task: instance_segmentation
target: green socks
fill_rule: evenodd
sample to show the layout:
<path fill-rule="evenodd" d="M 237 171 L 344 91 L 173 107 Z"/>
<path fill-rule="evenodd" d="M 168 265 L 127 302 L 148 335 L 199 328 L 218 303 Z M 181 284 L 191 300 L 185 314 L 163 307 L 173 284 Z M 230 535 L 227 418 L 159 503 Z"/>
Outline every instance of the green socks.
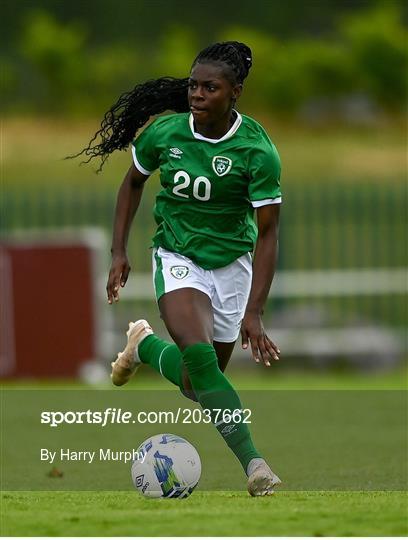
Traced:
<path fill-rule="evenodd" d="M 237 393 L 219 368 L 215 349 L 211 344 L 200 343 L 187 347 L 183 352 L 183 359 L 188 371 L 192 387 L 203 409 L 211 410 L 211 416 L 214 424 L 225 441 L 237 457 L 246 472 L 248 464 L 252 459 L 261 457 L 254 447 L 247 423 L 243 422 L 242 406 Z"/>
<path fill-rule="evenodd" d="M 183 390 L 182 379 L 182 357 L 179 348 L 175 345 L 160 339 L 155 335 L 153 334 L 146 337 L 138 347 L 138 354 L 142 363 L 148 364 L 152 367 L 168 380 Z"/>
<path fill-rule="evenodd" d="M 138 349 L 139 358 L 144 363 L 148 364 L 179 388 L 184 393 L 182 381 L 182 375 L 183 361 L 186 366 L 193 389 L 202 408 L 210 410 L 211 417 L 214 424 L 227 444 L 235 454 L 246 472 L 248 464 L 252 459 L 261 457 L 254 447 L 247 424 L 243 423 L 244 416 L 237 411 L 243 410 L 240 400 L 234 389 L 219 368 L 215 350 L 212 345 L 204 343 L 196 344 L 188 347 L 181 353 L 177 346 L 160 339 L 154 335 L 150 335 L 143 340 Z"/>

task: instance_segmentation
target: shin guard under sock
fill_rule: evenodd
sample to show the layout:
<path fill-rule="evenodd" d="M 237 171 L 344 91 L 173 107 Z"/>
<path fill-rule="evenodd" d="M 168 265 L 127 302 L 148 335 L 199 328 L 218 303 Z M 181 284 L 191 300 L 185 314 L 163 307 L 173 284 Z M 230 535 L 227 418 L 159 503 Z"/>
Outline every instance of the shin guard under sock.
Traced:
<path fill-rule="evenodd" d="M 219 368 L 215 349 L 211 344 L 200 343 L 187 347 L 183 352 L 183 359 L 188 372 L 192 387 L 203 409 L 208 409 L 214 424 L 227 444 L 238 458 L 246 473 L 247 466 L 251 459 L 261 457 L 254 447 L 247 424 L 243 423 L 242 406 L 237 393 Z"/>

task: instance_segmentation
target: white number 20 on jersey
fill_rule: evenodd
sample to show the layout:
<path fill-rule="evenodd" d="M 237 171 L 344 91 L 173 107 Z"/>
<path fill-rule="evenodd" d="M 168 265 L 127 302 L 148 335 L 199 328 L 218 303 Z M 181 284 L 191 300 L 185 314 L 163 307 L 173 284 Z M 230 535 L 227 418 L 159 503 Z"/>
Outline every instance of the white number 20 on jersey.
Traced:
<path fill-rule="evenodd" d="M 207 201 L 210 199 L 211 191 L 211 184 L 209 179 L 203 176 L 198 176 L 193 182 L 193 196 L 198 200 L 203 201 Z M 172 190 L 175 195 L 185 198 L 189 198 L 189 195 L 185 191 L 191 183 L 191 179 L 188 173 L 184 171 L 178 171 L 174 177 L 174 181 L 175 185 Z"/>

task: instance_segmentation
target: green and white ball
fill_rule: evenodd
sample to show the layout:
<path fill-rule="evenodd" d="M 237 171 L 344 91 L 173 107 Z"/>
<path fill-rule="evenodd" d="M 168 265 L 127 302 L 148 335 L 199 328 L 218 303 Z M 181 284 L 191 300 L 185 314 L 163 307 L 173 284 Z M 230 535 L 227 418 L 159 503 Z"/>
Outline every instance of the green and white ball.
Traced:
<path fill-rule="evenodd" d="M 139 458 L 133 462 L 131 472 L 133 483 L 136 489 L 143 495 L 150 498 L 186 498 L 192 493 L 199 481 L 201 474 L 201 463 L 199 455 L 195 448 L 187 440 L 172 434 L 159 434 L 149 438 L 140 445 L 137 451 Z"/>

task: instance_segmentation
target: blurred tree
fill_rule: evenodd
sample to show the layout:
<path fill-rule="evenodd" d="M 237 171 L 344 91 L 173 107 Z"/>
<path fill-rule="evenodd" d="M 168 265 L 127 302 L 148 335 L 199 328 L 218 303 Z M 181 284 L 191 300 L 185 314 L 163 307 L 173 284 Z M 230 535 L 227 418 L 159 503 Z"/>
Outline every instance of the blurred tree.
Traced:
<path fill-rule="evenodd" d="M 357 93 L 370 103 L 374 102 L 388 109 L 402 110 L 406 100 L 407 35 L 403 20 L 407 13 L 400 0 L 318 0 L 311 2 L 296 0 L 284 3 L 279 0 L 255 0 L 251 3 L 234 0 L 208 0 L 193 7 L 185 0 L 91 0 L 69 3 L 62 0 L 19 0 L 19 10 L 8 0 L 2 0 L 3 28 L 0 38 L 13 37 L 3 48 L 2 85 L 6 98 L 3 102 L 6 111 L 39 111 L 69 113 L 94 114 L 107 109 L 118 96 L 143 80 L 164 75 L 185 76 L 198 50 L 213 40 L 232 39 L 248 42 L 254 52 L 254 65 L 245 87 L 242 105 L 291 115 L 310 102 L 318 100 L 335 101 Z"/>
<path fill-rule="evenodd" d="M 200 46 L 212 41 L 225 26 L 239 26 L 246 25 L 285 39 L 293 37 L 327 35 L 335 31 L 338 15 L 366 9 L 376 4 L 379 0 L 292 0 L 284 2 L 280 0 L 254 0 L 250 2 L 243 0 L 209 0 L 193 4 L 188 0 L 87 0 L 83 2 L 60 0 L 18 0 L 18 10 L 16 0 L 1 0 L 2 30 L 0 36 L 3 50 L 11 51 L 16 36 L 20 31 L 26 13 L 37 9 L 48 11 L 55 18 L 65 24 L 80 20 L 89 27 L 89 37 L 91 46 L 118 40 L 133 43 L 142 42 L 151 46 L 155 46 L 168 25 L 173 23 L 190 28 L 197 37 Z M 406 6 L 405 0 L 382 0 L 383 3 L 395 3 L 401 11 Z"/>
<path fill-rule="evenodd" d="M 283 44 L 271 35 L 243 27 L 230 27 L 220 35 L 220 40 L 241 40 L 250 45 L 253 53 L 254 63 L 249 77 L 245 84 L 245 89 L 241 103 L 245 106 L 255 107 L 261 109 L 277 109 L 283 112 L 293 111 L 304 98 L 305 90 L 296 60 L 288 52 L 288 45 Z"/>
<path fill-rule="evenodd" d="M 406 103 L 407 94 L 408 42 L 406 29 L 403 25 L 401 12 L 394 2 L 379 3 L 375 9 L 343 18 L 339 28 L 348 42 L 350 55 L 356 67 L 356 71 L 359 75 L 359 82 L 366 92 L 374 97 L 380 102 L 393 109 L 398 109 Z"/>
<path fill-rule="evenodd" d="M 407 74 L 408 60 L 407 33 L 402 21 L 402 13 L 397 3 L 390 1 L 385 4 L 381 4 L 368 11 L 358 12 L 341 19 L 337 36 L 313 39 L 306 37 L 301 39 L 281 41 L 268 34 L 244 27 L 230 27 L 221 34 L 221 39 L 240 39 L 250 44 L 254 54 L 254 65 L 246 86 L 243 102 L 251 105 L 273 110 L 284 114 L 296 111 L 306 102 L 323 100 L 327 105 L 331 100 L 336 110 L 336 99 L 359 94 L 389 109 L 401 110 L 405 105 L 407 94 Z"/>
<path fill-rule="evenodd" d="M 11 59 L 0 55 L 0 64 L 1 68 L 0 73 L 0 77 L 1 91 L 3 107 L 8 105 L 9 107 L 12 102 L 18 87 L 18 77 L 17 70 L 15 64 L 11 60 Z"/>
<path fill-rule="evenodd" d="M 94 50 L 91 49 L 85 52 L 84 59 L 87 64 L 87 74 L 84 83 L 85 94 L 87 98 L 81 109 L 84 112 L 92 112 L 100 114 L 101 110 L 107 109 L 118 98 L 120 94 L 131 89 L 140 78 L 140 71 L 145 64 L 145 60 L 142 61 L 140 52 L 134 48 L 129 48 L 125 43 L 115 43 L 115 44 L 98 48 Z M 79 110 L 79 103 L 76 109 Z"/>
<path fill-rule="evenodd" d="M 38 10 L 26 14 L 25 26 L 20 45 L 23 57 L 37 69 L 47 83 L 47 91 L 45 97 L 47 108 L 51 109 L 58 108 L 58 103 L 74 98 L 74 94 L 84 79 L 87 67 L 84 62 L 83 53 L 86 37 L 86 30 L 81 24 L 64 25 L 55 20 L 52 15 L 47 12 Z"/>
<path fill-rule="evenodd" d="M 135 80 L 139 55 L 136 50 L 118 42 L 100 47 L 96 50 L 90 48 L 87 41 L 88 33 L 83 24 L 79 23 L 64 24 L 58 21 L 47 12 L 37 10 L 27 14 L 20 43 L 20 49 L 23 57 L 35 73 L 31 73 L 35 82 L 38 77 L 37 92 L 32 94 L 37 106 L 48 111 L 59 111 L 85 113 L 99 112 L 107 107 L 117 98 L 119 93 L 130 89 L 130 82 Z"/>
<path fill-rule="evenodd" d="M 300 66 L 301 71 L 300 76 L 303 80 L 304 92 L 304 96 L 310 96 L 331 98 L 343 95 L 353 89 L 354 73 L 354 67 L 346 47 L 343 43 L 307 39 L 303 41 L 296 41 L 290 44 L 288 51 L 290 58 L 296 58 L 296 64 Z"/>
<path fill-rule="evenodd" d="M 254 57 L 254 64 L 247 82 L 243 101 L 253 107 L 272 109 L 284 114 L 297 110 L 306 99 L 324 96 L 326 98 L 334 97 L 346 93 L 352 89 L 354 77 L 353 72 L 354 67 L 343 44 L 307 38 L 303 40 L 290 41 L 283 43 L 266 34 L 244 28 L 230 28 L 221 35 L 221 39 L 241 39 L 251 45 Z"/>
<path fill-rule="evenodd" d="M 184 77 L 188 76 L 191 65 L 198 52 L 199 48 L 197 44 L 197 39 L 192 29 L 176 24 L 171 24 L 166 30 L 161 37 L 159 45 L 159 52 L 156 59 L 156 72 L 157 76 L 169 75 L 176 77 Z"/>

